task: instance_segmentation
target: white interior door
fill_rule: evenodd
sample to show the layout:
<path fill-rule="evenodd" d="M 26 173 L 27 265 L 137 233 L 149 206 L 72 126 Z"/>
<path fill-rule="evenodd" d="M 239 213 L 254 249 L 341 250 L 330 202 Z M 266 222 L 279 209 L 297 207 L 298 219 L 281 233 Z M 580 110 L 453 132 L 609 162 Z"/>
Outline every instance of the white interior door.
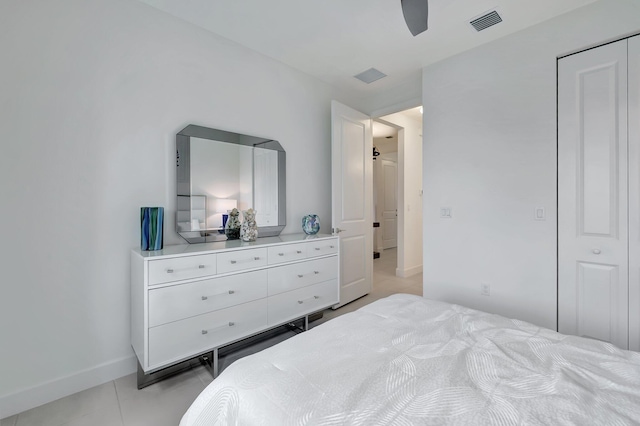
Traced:
<path fill-rule="evenodd" d="M 628 102 L 629 170 L 629 224 L 629 349 L 640 352 L 640 35 L 628 39 Z"/>
<path fill-rule="evenodd" d="M 627 124 L 627 42 L 625 40 L 580 53 L 559 60 L 558 89 L 558 208 L 559 261 L 558 316 L 559 331 L 611 342 L 622 348 L 628 348 L 628 265 Z"/>
<path fill-rule="evenodd" d="M 332 222 L 335 231 L 340 237 L 340 303 L 333 308 L 339 307 L 369 293 L 372 286 L 373 264 L 373 220 L 372 216 L 373 178 L 372 172 L 373 166 L 372 156 L 373 146 L 370 117 L 335 101 L 332 101 Z"/>
<path fill-rule="evenodd" d="M 397 202 L 397 163 L 390 160 L 382 159 L 382 187 L 383 193 L 382 208 L 382 231 L 383 249 L 389 249 L 397 246 L 397 225 L 398 221 Z"/>
<path fill-rule="evenodd" d="M 382 165 L 380 160 L 377 159 L 373 161 L 373 217 L 374 223 L 378 221 L 378 227 L 374 228 L 373 239 L 373 243 L 374 251 L 379 253 L 383 250 L 382 235 L 382 227 L 380 224 L 382 221 L 382 206 L 384 198 L 383 194 L 382 174 L 381 169 Z"/>
<path fill-rule="evenodd" d="M 256 219 L 257 225 L 266 227 L 278 225 L 278 151 L 259 148 L 253 148 L 253 196 L 254 198 L 253 207 L 256 211 Z"/>

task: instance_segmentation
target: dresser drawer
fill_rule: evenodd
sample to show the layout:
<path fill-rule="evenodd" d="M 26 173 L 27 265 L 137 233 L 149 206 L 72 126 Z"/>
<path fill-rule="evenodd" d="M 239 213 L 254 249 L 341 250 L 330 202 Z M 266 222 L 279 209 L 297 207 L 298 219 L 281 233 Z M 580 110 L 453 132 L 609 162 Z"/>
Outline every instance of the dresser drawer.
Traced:
<path fill-rule="evenodd" d="M 216 258 L 217 254 L 207 254 L 205 255 L 189 256 L 152 260 L 148 262 L 149 266 L 149 286 L 176 281 L 207 276 L 216 274 L 217 265 Z"/>
<path fill-rule="evenodd" d="M 324 282 L 273 296 L 268 298 L 268 322 L 271 327 L 322 309 L 339 302 L 337 279 Z"/>
<path fill-rule="evenodd" d="M 257 249 L 241 250 L 229 252 L 221 253 L 217 255 L 217 267 L 218 273 L 224 273 L 244 270 L 267 265 L 267 249 L 264 248 Z"/>
<path fill-rule="evenodd" d="M 272 268 L 268 270 L 268 294 L 273 295 L 287 291 L 307 286 L 321 282 L 337 278 L 337 271 L 339 259 L 336 255 L 331 257 L 318 259 L 287 265 Z"/>
<path fill-rule="evenodd" d="M 239 305 L 156 327 L 149 328 L 149 368 L 153 369 L 158 368 L 170 363 L 194 356 L 196 354 L 247 336 L 263 329 L 267 319 L 267 299 L 262 299 Z"/>
<path fill-rule="evenodd" d="M 324 240 L 314 241 L 308 243 L 308 257 L 320 256 L 323 255 L 334 254 L 338 252 L 338 245 L 339 243 L 337 239 L 332 239 L 328 240 Z"/>
<path fill-rule="evenodd" d="M 251 272 L 166 287 L 149 290 L 149 326 L 152 327 L 171 322 L 263 298 L 267 296 L 267 270 Z"/>
<path fill-rule="evenodd" d="M 270 265 L 275 264 L 291 261 L 305 259 L 307 256 L 307 249 L 308 245 L 303 243 L 304 244 L 298 244 L 284 245 L 272 247 L 268 247 L 268 262 Z"/>

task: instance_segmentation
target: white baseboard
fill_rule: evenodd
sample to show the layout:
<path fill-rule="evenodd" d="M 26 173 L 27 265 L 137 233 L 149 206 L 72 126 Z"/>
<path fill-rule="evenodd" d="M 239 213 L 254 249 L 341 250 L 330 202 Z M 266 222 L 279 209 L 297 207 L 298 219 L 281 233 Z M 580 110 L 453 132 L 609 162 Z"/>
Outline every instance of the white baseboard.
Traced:
<path fill-rule="evenodd" d="M 423 267 L 421 263 L 420 265 L 419 265 L 402 270 L 397 268 L 396 271 L 396 276 L 400 277 L 405 278 L 422 273 L 423 269 Z"/>
<path fill-rule="evenodd" d="M 137 361 L 134 355 L 112 361 L 63 377 L 46 382 L 11 394 L 0 396 L 0 418 L 5 418 L 84 390 L 94 387 L 137 371 Z"/>

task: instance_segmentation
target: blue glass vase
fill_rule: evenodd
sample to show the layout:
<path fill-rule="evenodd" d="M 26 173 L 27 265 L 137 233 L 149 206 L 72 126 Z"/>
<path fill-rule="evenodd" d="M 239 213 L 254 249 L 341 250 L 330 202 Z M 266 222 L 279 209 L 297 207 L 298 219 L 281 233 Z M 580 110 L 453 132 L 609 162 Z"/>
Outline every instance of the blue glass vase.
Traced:
<path fill-rule="evenodd" d="M 228 214 L 222 214 L 222 227 L 218 230 L 219 234 L 224 234 L 225 232 L 226 224 L 228 220 L 229 216 Z"/>
<path fill-rule="evenodd" d="M 140 212 L 141 232 L 141 251 L 161 250 L 163 247 L 163 225 L 164 209 L 161 207 L 142 207 Z"/>

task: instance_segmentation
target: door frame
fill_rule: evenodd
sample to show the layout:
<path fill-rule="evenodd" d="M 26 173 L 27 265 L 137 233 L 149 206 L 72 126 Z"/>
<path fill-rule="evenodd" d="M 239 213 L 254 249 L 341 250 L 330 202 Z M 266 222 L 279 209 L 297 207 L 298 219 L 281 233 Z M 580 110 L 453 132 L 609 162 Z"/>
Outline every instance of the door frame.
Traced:
<path fill-rule="evenodd" d="M 381 117 L 397 113 L 401 113 L 409 109 L 415 108 L 422 105 L 422 99 L 414 100 L 410 103 L 403 103 L 396 106 L 381 110 L 375 112 L 375 117 L 372 113 L 372 120 L 397 129 L 398 133 L 397 186 L 397 207 L 398 211 L 397 222 L 397 241 L 396 268 L 395 275 L 399 277 L 408 277 L 417 273 L 410 271 L 407 275 L 406 270 L 405 251 L 406 247 L 405 236 L 406 227 L 405 204 L 405 182 L 406 178 L 404 152 L 405 142 L 405 130 L 402 126 L 383 119 Z M 421 264 L 418 273 L 422 271 L 422 262 Z M 424 130 L 424 115 L 423 117 L 422 127 Z M 424 173 L 423 168 L 421 179 L 423 179 Z M 421 140 L 424 144 L 424 135 Z M 424 239 L 421 244 L 424 248 Z M 420 163 L 424 164 L 422 158 Z"/>
<path fill-rule="evenodd" d="M 404 128 L 394 123 L 382 119 L 379 117 L 372 117 L 372 121 L 377 122 L 389 127 L 396 129 L 397 133 L 397 159 L 396 163 L 397 167 L 396 186 L 397 195 L 396 199 L 397 219 L 397 224 L 396 269 L 395 274 L 399 277 L 398 273 L 404 266 L 404 210 L 402 207 L 404 204 L 404 159 L 401 155 L 401 146 L 404 142 Z M 404 108 L 398 111 L 386 113 L 384 115 L 398 113 L 411 108 Z M 380 247 L 382 251 L 380 255 L 383 255 L 384 248 Z M 376 214 L 378 213 L 376 208 Z M 381 222 L 381 216 L 379 219 Z"/>

